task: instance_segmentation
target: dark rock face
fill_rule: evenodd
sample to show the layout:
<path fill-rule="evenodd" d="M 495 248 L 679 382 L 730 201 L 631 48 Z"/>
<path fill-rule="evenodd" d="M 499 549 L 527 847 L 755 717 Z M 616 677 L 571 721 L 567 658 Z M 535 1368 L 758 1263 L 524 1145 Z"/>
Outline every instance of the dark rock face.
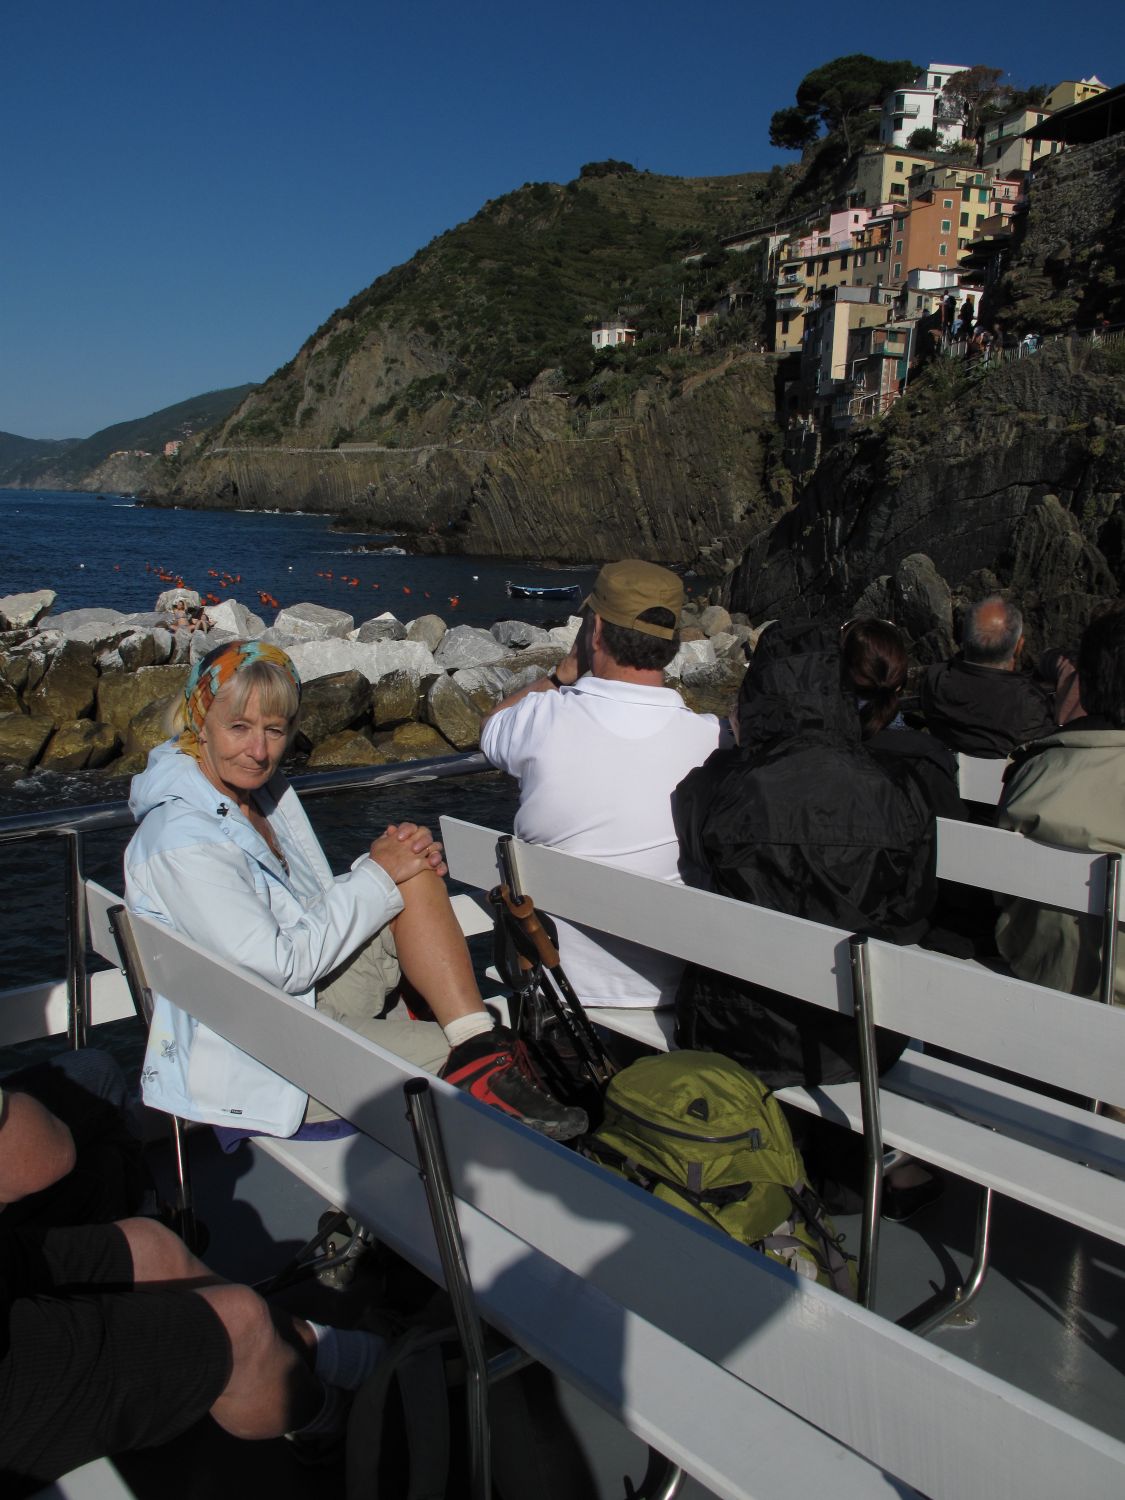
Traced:
<path fill-rule="evenodd" d="M 29 711 L 52 718 L 59 725 L 83 717 L 93 709 L 99 678 L 93 663 L 91 647 L 65 638 L 54 653 L 40 682 L 27 696 Z"/>
<path fill-rule="evenodd" d="M 133 717 L 156 700 L 166 704 L 171 703 L 182 693 L 189 672 L 186 665 L 165 665 L 140 669 L 135 673 L 103 674 L 98 681 L 96 719 L 110 724 L 123 733 L 127 731 Z"/>
<path fill-rule="evenodd" d="M 458 750 L 470 749 L 479 744 L 481 713 L 464 689 L 450 678 L 444 676 L 436 678 L 430 688 L 427 700 L 427 716 L 431 725 Z"/>
<path fill-rule="evenodd" d="M 945 619 L 942 582 L 962 597 L 1000 587 L 1011 590 L 1026 612 L 1031 646 L 1073 636 L 1099 600 L 1117 596 L 1122 584 L 1122 492 L 1125 487 L 1125 376 L 1105 349 L 1062 340 L 1019 362 L 987 369 L 974 380 L 946 364 L 915 384 L 878 428 L 860 432 L 827 453 L 792 511 L 750 545 L 728 586 L 728 602 L 759 619 L 791 615 L 844 619 L 859 609 L 895 614 L 909 630 L 930 638 L 927 656 L 942 654 Z M 931 565 L 910 562 L 912 554 L 923 554 Z"/>
<path fill-rule="evenodd" d="M 445 445 L 438 434 L 427 447 L 394 449 L 370 445 L 336 449 L 302 447 L 295 432 L 291 446 L 222 448 L 188 468 L 176 498 L 203 505 L 319 510 L 344 515 L 364 530 L 391 530 L 411 534 L 418 549 L 587 562 L 628 555 L 659 561 L 694 561 L 720 573 L 771 515 L 774 503 L 763 486 L 764 440 L 774 423 L 774 362 L 760 355 L 745 355 L 685 380 L 680 394 L 636 393 L 631 416 L 581 427 L 564 418 L 563 404 L 546 396 L 514 404 L 525 409 L 519 426 L 498 419 Z"/>
<path fill-rule="evenodd" d="M 63 772 L 87 768 L 97 769 L 108 763 L 117 753 L 121 746 L 120 736 L 112 726 L 84 719 L 59 726 L 42 754 L 40 764 L 42 768 Z"/>
<path fill-rule="evenodd" d="M 1074 327 L 1089 328 L 1100 314 L 1116 325 L 1125 317 L 1125 272 L 1119 255 L 1125 228 L 1125 134 L 1118 134 L 1103 141 L 1061 154 L 1036 171 L 1032 192 L 1032 211 L 1017 226 L 1017 244 L 995 295 L 989 299 L 990 316 L 998 315 L 1020 332 L 1031 330 L 1042 333 Z"/>
<path fill-rule="evenodd" d="M 371 686 L 361 672 L 350 670 L 315 679 L 304 688 L 302 694 L 298 734 L 303 744 L 310 747 L 350 727 L 367 712 L 371 701 Z"/>
<path fill-rule="evenodd" d="M 0 765 L 13 765 L 24 771 L 28 770 L 36 761 L 48 739 L 54 731 L 54 720 L 41 716 L 31 716 L 21 713 L 0 714 Z"/>

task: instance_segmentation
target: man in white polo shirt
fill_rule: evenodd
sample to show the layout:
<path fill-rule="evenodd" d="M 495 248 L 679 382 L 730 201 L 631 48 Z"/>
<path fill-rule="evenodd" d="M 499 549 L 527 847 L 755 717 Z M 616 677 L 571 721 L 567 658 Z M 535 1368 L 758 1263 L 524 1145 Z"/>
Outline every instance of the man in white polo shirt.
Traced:
<path fill-rule="evenodd" d="M 574 647 L 555 672 L 503 699 L 482 724 L 481 749 L 492 763 L 520 780 L 520 807 L 514 824 L 517 837 L 678 884 L 679 846 L 672 819 L 672 796 L 678 783 L 719 745 L 720 725 L 716 717 L 692 713 L 675 690 L 664 687 L 664 669 L 674 655 L 684 592 L 680 579 L 667 569 L 636 559 L 605 565 L 583 607 L 584 622 Z M 601 936 L 559 920 L 559 945 L 562 962 L 575 991 L 589 1005 L 651 1008 L 672 1003 L 682 966 L 677 961 L 630 943 Z"/>

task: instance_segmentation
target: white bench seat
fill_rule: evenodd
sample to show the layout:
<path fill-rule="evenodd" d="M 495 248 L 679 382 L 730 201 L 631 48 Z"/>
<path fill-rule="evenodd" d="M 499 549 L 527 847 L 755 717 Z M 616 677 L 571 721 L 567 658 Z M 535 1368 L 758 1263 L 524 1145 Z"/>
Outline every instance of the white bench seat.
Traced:
<path fill-rule="evenodd" d="M 961 1056 L 961 1064 L 910 1051 L 880 1081 L 883 1133 L 887 1142 L 946 1170 L 1125 1244 L 1125 1127 L 1026 1086 L 1005 1082 L 970 1066 L 975 1062 L 1076 1094 L 1111 1099 L 1125 1092 L 1125 1012 L 1019 981 L 939 954 L 872 941 L 867 947 L 877 1023 Z M 538 846 L 515 844 L 522 882 L 544 910 L 847 1014 L 853 1008 L 847 933 L 701 891 L 687 890 Z M 443 837 L 452 873 L 461 881 L 483 888 L 495 882 L 495 831 L 443 818 Z M 859 1084 L 841 1084 L 815 1090 L 786 1089 L 781 1098 L 859 1131 L 863 1124 Z M 657 1047 L 670 1045 L 671 1014 L 598 1008 L 589 1012 L 600 1024 Z M 1099 899 L 1092 857 L 1065 854 L 1072 898 L 1090 906 Z M 979 829 L 1001 844 L 1011 883 L 1027 882 L 1008 841 L 1028 846 L 1018 835 Z"/>
<path fill-rule="evenodd" d="M 549 1367 L 587 1393 L 719 1495 L 736 1500 L 784 1500 L 798 1481 L 845 1499 L 917 1492 L 942 1500 L 983 1492 L 996 1500 L 1065 1492 L 1079 1473 L 1084 1498 L 1111 1500 L 1125 1485 L 1125 1445 L 745 1248 L 434 1079 L 432 1086 L 477 1299 L 484 1317 Z M 401 1088 L 416 1072 L 408 1064 L 158 924 L 134 918 L 133 932 L 149 984 L 355 1123 L 363 1134 L 332 1143 L 263 1142 L 259 1145 L 332 1202 L 348 1208 L 422 1269 L 437 1276 L 437 1257 Z"/>

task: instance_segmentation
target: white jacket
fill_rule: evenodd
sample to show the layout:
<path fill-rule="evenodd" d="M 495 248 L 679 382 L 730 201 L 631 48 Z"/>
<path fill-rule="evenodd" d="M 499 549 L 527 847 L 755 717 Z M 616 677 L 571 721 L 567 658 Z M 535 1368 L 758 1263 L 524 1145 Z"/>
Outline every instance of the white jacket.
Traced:
<path fill-rule="evenodd" d="M 133 779 L 129 804 L 140 825 L 125 853 L 126 899 L 129 910 L 164 922 L 223 960 L 238 965 L 310 1006 L 315 1004 L 315 985 L 403 909 L 402 898 L 393 880 L 365 854 L 345 874 L 334 877 L 296 794 L 280 774 L 256 795 L 289 866 L 288 876 L 257 830 L 210 783 L 194 761 L 169 741 L 152 751 L 145 771 Z M 307 1095 L 163 998 L 157 995 L 142 1075 L 145 1104 L 189 1119 L 289 1136 L 301 1125 Z"/>

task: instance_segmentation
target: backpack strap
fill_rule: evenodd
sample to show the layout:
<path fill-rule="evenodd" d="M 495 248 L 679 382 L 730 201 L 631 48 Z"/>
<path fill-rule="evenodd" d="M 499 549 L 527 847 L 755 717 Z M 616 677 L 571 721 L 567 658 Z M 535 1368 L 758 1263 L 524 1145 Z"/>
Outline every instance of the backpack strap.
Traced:
<path fill-rule="evenodd" d="M 369 1379 L 357 1392 L 349 1417 L 346 1447 L 346 1500 L 379 1500 L 379 1468 L 384 1446 L 387 1407 L 392 1385 L 397 1380 L 400 1389 L 409 1462 L 409 1485 L 401 1500 L 444 1500 L 449 1482 L 450 1452 L 449 1404 L 442 1343 L 457 1340 L 456 1328 L 432 1329 L 414 1328 L 394 1342 Z"/>
<path fill-rule="evenodd" d="M 813 1247 L 818 1259 L 836 1291 L 854 1300 L 856 1293 L 851 1267 L 856 1258 L 842 1249 L 843 1234 L 831 1235 L 825 1226 L 826 1210 L 824 1203 L 806 1181 L 786 1189 L 795 1208 L 819 1248 L 819 1252 Z"/>

